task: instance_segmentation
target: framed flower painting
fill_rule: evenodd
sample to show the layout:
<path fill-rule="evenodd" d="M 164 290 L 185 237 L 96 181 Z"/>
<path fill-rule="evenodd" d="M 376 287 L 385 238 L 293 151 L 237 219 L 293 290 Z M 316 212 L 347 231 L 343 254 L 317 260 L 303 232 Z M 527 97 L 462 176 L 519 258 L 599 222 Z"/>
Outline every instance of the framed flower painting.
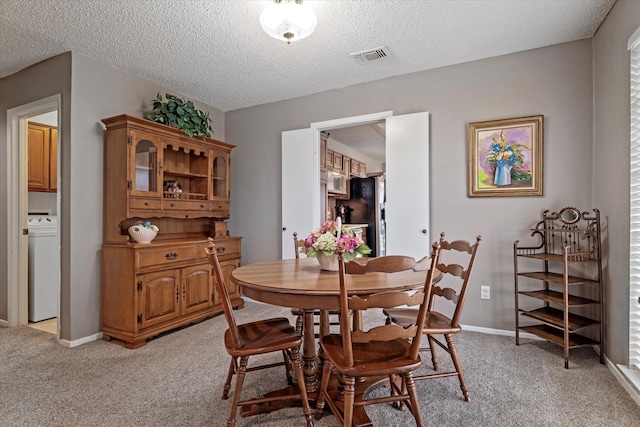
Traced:
<path fill-rule="evenodd" d="M 467 128 L 468 148 L 468 197 L 517 196 L 542 196 L 543 177 L 542 173 L 543 149 L 543 115 L 535 116 L 470 123 Z"/>

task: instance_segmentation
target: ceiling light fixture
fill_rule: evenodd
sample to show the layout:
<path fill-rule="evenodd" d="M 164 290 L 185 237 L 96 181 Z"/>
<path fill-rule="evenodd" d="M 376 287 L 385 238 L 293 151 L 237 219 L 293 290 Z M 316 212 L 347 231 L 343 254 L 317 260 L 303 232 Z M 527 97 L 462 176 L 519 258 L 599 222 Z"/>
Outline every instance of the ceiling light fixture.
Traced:
<path fill-rule="evenodd" d="M 274 38 L 285 41 L 289 44 L 293 41 L 299 40 L 308 36 L 314 31 L 317 24 L 317 19 L 311 8 L 303 4 L 303 0 L 274 0 L 273 4 L 264 9 L 260 16 L 260 23 L 265 32 Z"/>

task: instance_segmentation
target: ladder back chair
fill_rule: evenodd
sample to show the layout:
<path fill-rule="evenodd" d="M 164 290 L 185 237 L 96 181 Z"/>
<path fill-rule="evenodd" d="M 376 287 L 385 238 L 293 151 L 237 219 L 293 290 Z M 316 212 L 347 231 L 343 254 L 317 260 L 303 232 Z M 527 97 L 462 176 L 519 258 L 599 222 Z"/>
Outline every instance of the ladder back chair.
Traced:
<path fill-rule="evenodd" d="M 438 363 L 435 346 L 437 345 L 449 354 L 455 367 L 455 371 L 413 376 L 415 380 L 429 379 L 453 376 L 457 376 L 465 401 L 469 402 L 469 393 L 455 345 L 452 336 L 462 330 L 459 323 L 476 257 L 478 246 L 483 237 L 477 236 L 474 244 L 461 240 L 457 240 L 449 242 L 445 240 L 445 233 L 441 233 L 440 241 L 441 253 L 437 268 L 443 275 L 442 280 L 433 286 L 428 307 L 428 314 L 426 320 L 423 324 L 423 333 L 427 336 L 429 347 L 421 349 L 430 351 L 434 371 L 438 371 Z M 388 324 L 408 325 L 415 321 L 418 311 L 410 308 L 383 309 Z M 437 310 L 436 305 L 442 306 L 447 303 L 453 305 L 453 313 L 450 317 Z M 443 335 L 445 342 L 435 337 Z M 455 263 L 449 260 L 454 259 L 461 263 Z"/>
<path fill-rule="evenodd" d="M 272 318 L 238 325 L 235 320 L 226 285 L 212 238 L 206 249 L 207 256 L 215 274 L 215 286 L 222 300 L 223 311 L 229 327 L 225 332 L 224 341 L 227 352 L 232 356 L 222 398 L 227 400 L 233 376 L 237 376 L 230 414 L 227 424 L 228 427 L 234 427 L 238 406 L 248 406 L 278 400 L 289 400 L 292 396 L 261 398 L 240 400 L 241 393 L 246 372 L 254 371 L 284 365 L 288 382 L 292 385 L 291 368 L 294 372 L 300 392 L 298 396 L 301 400 L 307 427 L 312 427 L 313 423 L 301 365 L 300 350 L 302 338 L 287 318 Z M 249 357 L 272 352 L 283 352 L 284 362 L 269 364 L 247 368 Z"/>
<path fill-rule="evenodd" d="M 329 327 L 332 325 L 339 325 L 339 319 L 331 321 L 329 316 L 339 316 L 339 310 L 314 310 L 314 317 L 318 317 L 320 319 L 314 322 L 314 327 L 319 325 L 319 333 L 315 333 L 315 337 L 318 338 L 329 333 Z M 302 333 L 303 321 L 303 317 L 304 313 L 302 309 L 296 308 L 292 308 L 291 311 L 292 315 L 296 316 L 296 330 Z M 302 248 L 304 248 L 304 239 L 298 239 L 297 232 L 293 232 L 294 249 L 295 253 L 295 259 L 299 259 L 299 255 Z"/>
<path fill-rule="evenodd" d="M 426 257 L 416 262 L 414 258 L 405 256 L 386 256 L 368 259 L 366 264 L 353 262 L 344 263 L 342 250 L 338 254 L 341 313 L 376 308 L 387 308 L 405 305 L 419 306 L 418 315 L 414 320 L 414 324 L 407 327 L 384 323 L 368 329 L 360 325 L 350 326 L 349 316 L 342 315 L 340 319 L 340 335 L 330 334 L 320 339 L 324 363 L 320 388 L 316 408 L 316 419 L 320 419 L 326 402 L 336 417 L 346 426 L 352 426 L 354 407 L 389 402 L 405 403 L 414 417 L 418 427 L 423 425 L 412 372 L 422 364 L 419 354 L 422 324 L 427 314 L 427 305 L 440 249 L 436 241 L 430 259 Z M 425 271 L 425 284 L 415 291 L 383 291 L 365 297 L 349 296 L 349 276 L 356 274 L 390 274 L 408 270 Z M 391 395 L 382 397 L 355 399 L 355 379 L 365 377 L 388 377 Z M 334 392 L 328 392 L 329 380 L 333 369 L 344 378 L 344 395 L 343 404 Z"/>

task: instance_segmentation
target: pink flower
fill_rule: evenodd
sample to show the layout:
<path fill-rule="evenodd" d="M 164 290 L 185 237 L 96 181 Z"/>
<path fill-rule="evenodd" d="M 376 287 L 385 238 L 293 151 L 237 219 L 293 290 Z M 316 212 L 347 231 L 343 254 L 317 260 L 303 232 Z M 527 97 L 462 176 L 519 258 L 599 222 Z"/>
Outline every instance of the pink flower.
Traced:
<path fill-rule="evenodd" d="M 352 229 L 342 228 L 340 236 L 336 238 L 337 230 L 337 221 L 326 221 L 317 229 L 312 231 L 304 240 L 304 253 L 311 257 L 315 257 L 322 253 L 329 255 L 336 253 L 337 248 L 344 247 L 344 258 L 348 261 L 357 256 L 357 254 L 367 255 L 371 252 L 370 248 L 364 244 L 361 238 L 356 237 Z"/>

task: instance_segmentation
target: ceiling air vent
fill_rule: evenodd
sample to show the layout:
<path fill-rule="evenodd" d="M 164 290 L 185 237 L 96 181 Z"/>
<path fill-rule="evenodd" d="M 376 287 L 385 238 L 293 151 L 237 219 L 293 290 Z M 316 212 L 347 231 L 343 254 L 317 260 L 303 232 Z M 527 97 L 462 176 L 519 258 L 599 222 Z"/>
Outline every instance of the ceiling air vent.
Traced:
<path fill-rule="evenodd" d="M 361 63 L 365 63 L 384 58 L 388 56 L 388 52 L 384 46 L 382 47 L 376 48 L 354 53 L 350 54 L 350 55 L 356 62 Z"/>

